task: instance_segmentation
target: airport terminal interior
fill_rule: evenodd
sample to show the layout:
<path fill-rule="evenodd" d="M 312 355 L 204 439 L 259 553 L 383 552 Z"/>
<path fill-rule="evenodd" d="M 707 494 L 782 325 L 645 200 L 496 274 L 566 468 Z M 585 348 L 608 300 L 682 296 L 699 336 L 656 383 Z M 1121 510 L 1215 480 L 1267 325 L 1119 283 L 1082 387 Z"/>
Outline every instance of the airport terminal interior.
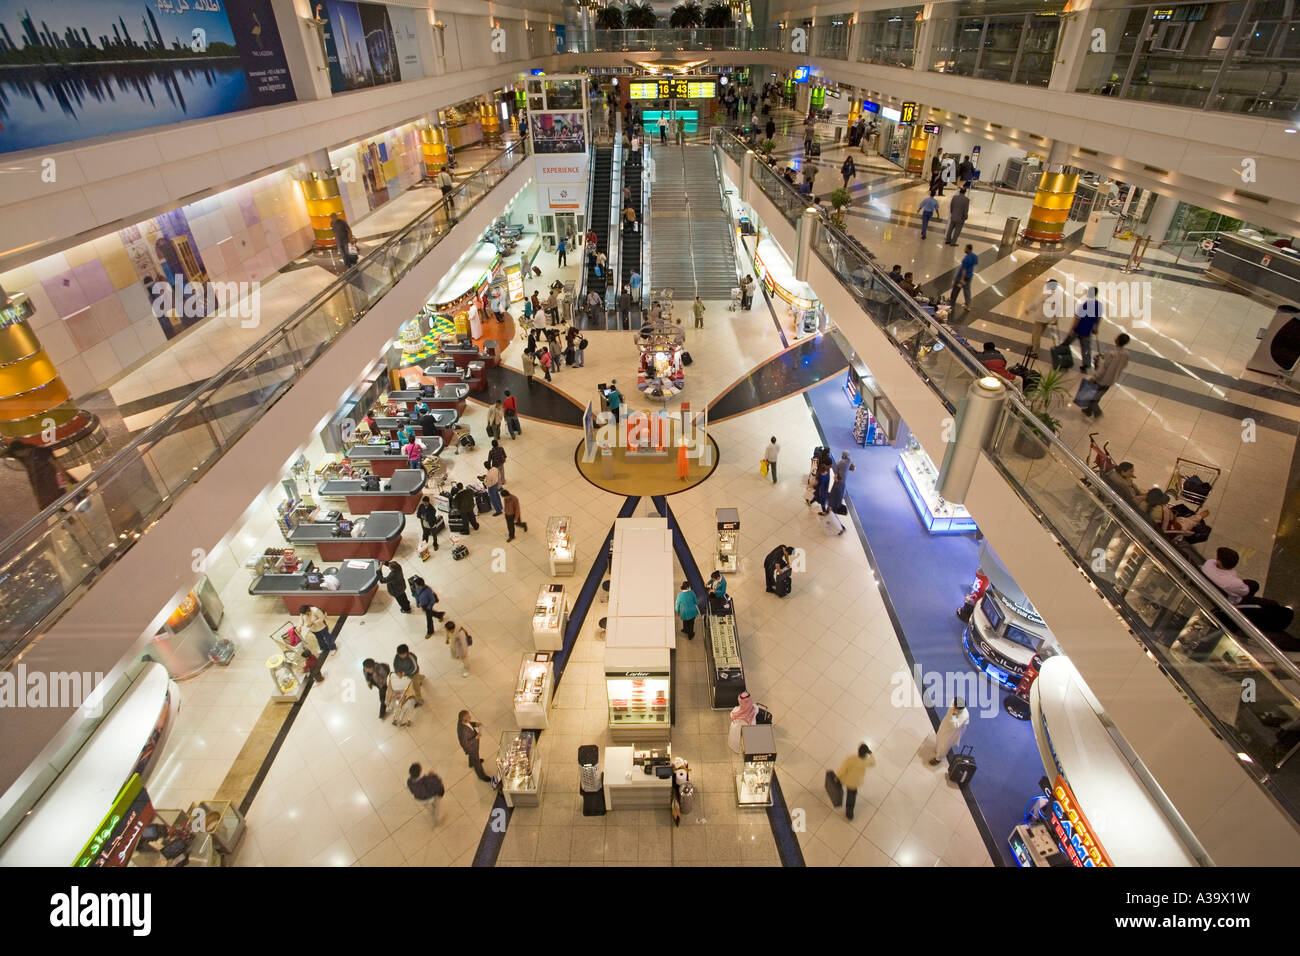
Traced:
<path fill-rule="evenodd" d="M 1300 145 L 1300 12 L 1290 0 L 1155 4 L 1112 0 L 849 0 L 813 5 L 801 0 L 236 0 L 188 5 L 116 0 L 38 6 L 0 0 L 0 147 L 6 161 L 0 256 L 0 866 L 359 866 L 1204 867 L 1300 863 Z"/>

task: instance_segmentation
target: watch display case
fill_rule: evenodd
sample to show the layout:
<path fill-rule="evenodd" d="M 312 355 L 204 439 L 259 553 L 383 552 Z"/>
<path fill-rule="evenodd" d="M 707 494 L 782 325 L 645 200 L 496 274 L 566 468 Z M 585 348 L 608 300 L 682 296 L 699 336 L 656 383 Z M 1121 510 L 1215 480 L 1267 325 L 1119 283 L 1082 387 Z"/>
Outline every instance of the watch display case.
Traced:
<path fill-rule="evenodd" d="M 614 730 L 640 731 L 661 728 L 666 732 L 670 723 L 669 695 L 670 681 L 668 673 L 643 672 L 607 673 L 606 680 L 610 727 Z"/>
<path fill-rule="evenodd" d="M 570 525 L 572 519 L 568 516 L 553 516 L 548 519 L 546 533 L 546 540 L 552 577 L 574 575 L 576 568 L 576 546 L 572 538 Z"/>
<path fill-rule="evenodd" d="M 742 807 L 770 807 L 773 803 L 771 787 L 776 757 L 774 734 L 771 723 L 741 726 L 742 756 L 740 771 L 736 776 L 737 804 Z"/>
<path fill-rule="evenodd" d="M 540 802 L 542 771 L 541 757 L 537 747 L 537 734 L 530 730 L 503 732 L 497 760 L 502 792 L 508 806 L 538 806 Z"/>
<path fill-rule="evenodd" d="M 713 709 L 728 709 L 737 705 L 739 694 L 746 688 L 739 648 L 738 628 L 732 599 L 726 598 L 725 603 L 710 601 L 704 620 L 707 638 L 705 645 L 711 688 L 711 705 Z"/>
<path fill-rule="evenodd" d="M 568 606 L 565 585 L 547 584 L 540 589 L 532 620 L 532 627 L 534 646 L 537 651 L 557 651 L 562 649 L 565 628 L 567 624 Z"/>
<path fill-rule="evenodd" d="M 552 661 L 550 652 L 541 651 L 524 657 L 521 666 L 514 696 L 514 708 L 517 726 L 522 729 L 541 730 L 548 728 L 548 718 L 554 682 Z"/>
<path fill-rule="evenodd" d="M 715 557 L 715 570 L 728 574 L 735 574 L 739 572 L 739 519 L 738 510 L 733 508 L 719 508 L 715 511 L 718 539 Z"/>
<path fill-rule="evenodd" d="M 913 435 L 908 440 L 900 455 L 897 471 L 923 523 L 931 534 L 959 534 L 977 530 L 976 523 L 964 506 L 946 501 L 937 491 L 939 472 Z"/>

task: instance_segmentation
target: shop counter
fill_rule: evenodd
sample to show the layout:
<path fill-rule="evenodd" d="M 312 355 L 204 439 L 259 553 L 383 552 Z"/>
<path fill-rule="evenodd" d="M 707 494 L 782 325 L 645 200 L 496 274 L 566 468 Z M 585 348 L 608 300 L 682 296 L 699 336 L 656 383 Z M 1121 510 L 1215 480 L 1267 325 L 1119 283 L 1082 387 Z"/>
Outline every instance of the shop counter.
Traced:
<path fill-rule="evenodd" d="M 406 519 L 401 511 L 376 511 L 358 520 L 350 533 L 339 534 L 337 522 L 304 523 L 297 526 L 289 535 L 289 542 L 294 545 L 315 547 L 322 559 L 328 561 L 342 561 L 348 558 L 374 558 L 384 561 L 392 559 L 400 543 Z"/>
<path fill-rule="evenodd" d="M 422 388 L 422 397 L 431 409 L 451 409 L 460 414 L 464 412 L 470 388 L 467 384 L 454 384 L 438 387 L 426 386 Z"/>
<path fill-rule="evenodd" d="M 422 384 L 429 384 L 438 387 L 454 384 L 468 384 L 465 366 L 473 358 L 467 358 L 464 365 L 457 364 L 453 356 L 445 362 L 422 369 Z M 449 346 L 443 346 L 445 350 Z"/>
<path fill-rule="evenodd" d="M 352 462 L 365 464 L 372 474 L 389 479 L 398 469 L 409 468 L 409 461 L 405 453 L 400 450 L 393 450 L 388 442 L 381 444 L 357 444 L 347 450 L 345 457 Z"/>
<path fill-rule="evenodd" d="M 306 587 L 306 574 L 262 574 L 249 587 L 249 595 L 281 598 L 288 613 L 295 616 L 303 604 L 318 607 L 328 615 L 365 614 L 378 589 L 379 579 L 378 575 L 379 561 L 372 559 L 349 559 L 340 563 L 336 573 L 341 586 L 336 590 Z"/>
<path fill-rule="evenodd" d="M 669 809 L 672 797 L 672 777 L 661 778 L 654 774 L 647 774 L 634 760 L 634 746 L 612 746 L 605 748 L 604 765 L 604 781 L 605 801 L 607 810 L 626 809 Z"/>
<path fill-rule="evenodd" d="M 717 710 L 730 709 L 737 705 L 740 693 L 746 689 L 739 647 L 739 630 L 732 597 L 728 596 L 721 600 L 710 599 L 705 602 L 705 614 L 701 617 L 705 630 L 704 646 L 711 689 L 711 708 Z"/>
<path fill-rule="evenodd" d="M 442 353 L 454 361 L 458 369 L 465 369 L 472 361 L 485 361 L 486 357 L 474 345 L 444 345 Z"/>
<path fill-rule="evenodd" d="M 346 498 L 349 512 L 355 515 L 367 515 L 377 511 L 396 511 L 412 515 L 418 506 L 426 484 L 426 477 L 422 469 L 401 469 L 393 472 L 389 480 L 381 483 L 378 491 L 365 491 L 363 479 L 331 479 L 320 486 L 318 496 L 324 498 Z"/>
<path fill-rule="evenodd" d="M 443 442 L 443 447 L 453 439 L 454 430 L 459 421 L 460 415 L 453 409 L 431 409 L 429 413 L 438 427 L 434 436 Z M 419 417 L 409 415 L 400 417 L 378 416 L 374 418 L 376 427 L 383 432 L 395 435 L 399 428 L 411 426 L 420 437 L 424 434 Z"/>

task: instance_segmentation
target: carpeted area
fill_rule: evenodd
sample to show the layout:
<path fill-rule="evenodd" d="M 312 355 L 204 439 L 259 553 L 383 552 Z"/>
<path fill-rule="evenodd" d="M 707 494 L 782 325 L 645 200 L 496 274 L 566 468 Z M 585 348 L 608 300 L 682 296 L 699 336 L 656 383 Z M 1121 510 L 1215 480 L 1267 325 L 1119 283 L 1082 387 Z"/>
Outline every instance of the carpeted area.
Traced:
<path fill-rule="evenodd" d="M 857 466 L 847 477 L 847 496 L 854 506 L 902 630 L 906 650 L 923 673 L 966 674 L 974 670 L 962 647 L 963 625 L 954 614 L 971 585 L 978 562 L 978 546 L 973 536 L 932 536 L 926 532 L 895 470 L 899 452 L 891 446 L 858 447 L 849 434 L 854 413 L 837 379 L 810 390 L 808 395 L 835 457 L 847 449 Z M 1030 724 L 1011 717 L 1000 707 L 1006 692 L 998 690 L 987 717 L 968 700 L 972 719 L 961 743 L 972 746 L 978 769 L 968 788 L 1006 865 L 1015 865 L 1005 841 L 1014 826 L 1022 822 L 1024 806 L 1035 793 L 1043 770 Z M 929 706 L 933 722 L 939 718 L 934 706 Z M 930 759 L 928 748 L 915 759 Z"/>

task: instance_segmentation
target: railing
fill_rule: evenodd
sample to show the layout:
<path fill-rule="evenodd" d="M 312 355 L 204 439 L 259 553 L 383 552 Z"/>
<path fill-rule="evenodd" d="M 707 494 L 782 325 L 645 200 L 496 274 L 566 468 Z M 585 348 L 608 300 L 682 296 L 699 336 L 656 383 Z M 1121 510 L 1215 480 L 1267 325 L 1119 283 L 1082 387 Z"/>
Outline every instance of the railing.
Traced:
<path fill-rule="evenodd" d="M 620 286 L 623 230 L 623 205 L 622 200 L 623 178 L 623 158 L 621 128 L 622 116 L 618 113 L 615 121 L 610 174 L 610 205 L 608 229 L 605 303 L 606 319 L 610 309 L 614 308 Z"/>
<path fill-rule="evenodd" d="M 297 378 L 447 235 L 459 215 L 476 205 L 526 157 L 526 144 L 513 144 L 368 255 L 195 391 L 70 492 L 0 544 L 0 667 L 8 666 L 160 517 L 183 490 L 204 474 L 292 385 Z"/>
<path fill-rule="evenodd" d="M 593 30 L 584 35 L 580 32 L 568 39 L 566 52 L 577 53 L 657 51 L 667 50 L 778 51 L 782 50 L 783 30 L 759 30 L 734 28 L 721 28 L 624 30 Z"/>
<path fill-rule="evenodd" d="M 1259 720 L 1266 711 L 1282 714 L 1300 712 L 1300 670 L 1149 523 L 1045 427 L 1016 394 L 1010 395 L 989 449 L 990 460 L 1122 618 L 1143 646 L 1241 760 L 1244 768 L 1295 819 L 1300 819 L 1300 765 L 1287 763 L 1292 753 L 1279 744 L 1279 733 Z M 870 258 L 861 244 L 823 219 L 813 241 L 813 250 L 951 412 L 955 410 L 975 380 L 988 373 L 953 333 L 921 310 Z M 754 163 L 754 182 L 790 223 L 795 224 L 807 201 L 762 163 Z M 732 157 L 745 148 L 731 133 L 716 129 L 713 139 Z"/>
<path fill-rule="evenodd" d="M 640 212 L 642 233 L 641 260 L 640 274 L 642 278 L 641 297 L 632 303 L 643 317 L 648 307 L 652 279 L 651 272 L 652 231 L 650 206 L 652 185 L 651 168 L 651 147 L 648 141 L 642 140 L 640 164 L 641 185 L 641 208 Z"/>
<path fill-rule="evenodd" d="M 578 234 L 573 244 L 576 248 L 567 250 L 571 254 L 576 254 L 580 265 L 578 278 L 575 284 L 574 300 L 571 304 L 571 314 L 576 317 L 585 307 L 588 272 L 585 239 L 586 231 L 593 228 L 590 218 L 594 203 L 594 190 L 598 150 L 593 136 L 588 145 L 588 178 L 585 210 L 587 215 L 586 228 Z"/>

